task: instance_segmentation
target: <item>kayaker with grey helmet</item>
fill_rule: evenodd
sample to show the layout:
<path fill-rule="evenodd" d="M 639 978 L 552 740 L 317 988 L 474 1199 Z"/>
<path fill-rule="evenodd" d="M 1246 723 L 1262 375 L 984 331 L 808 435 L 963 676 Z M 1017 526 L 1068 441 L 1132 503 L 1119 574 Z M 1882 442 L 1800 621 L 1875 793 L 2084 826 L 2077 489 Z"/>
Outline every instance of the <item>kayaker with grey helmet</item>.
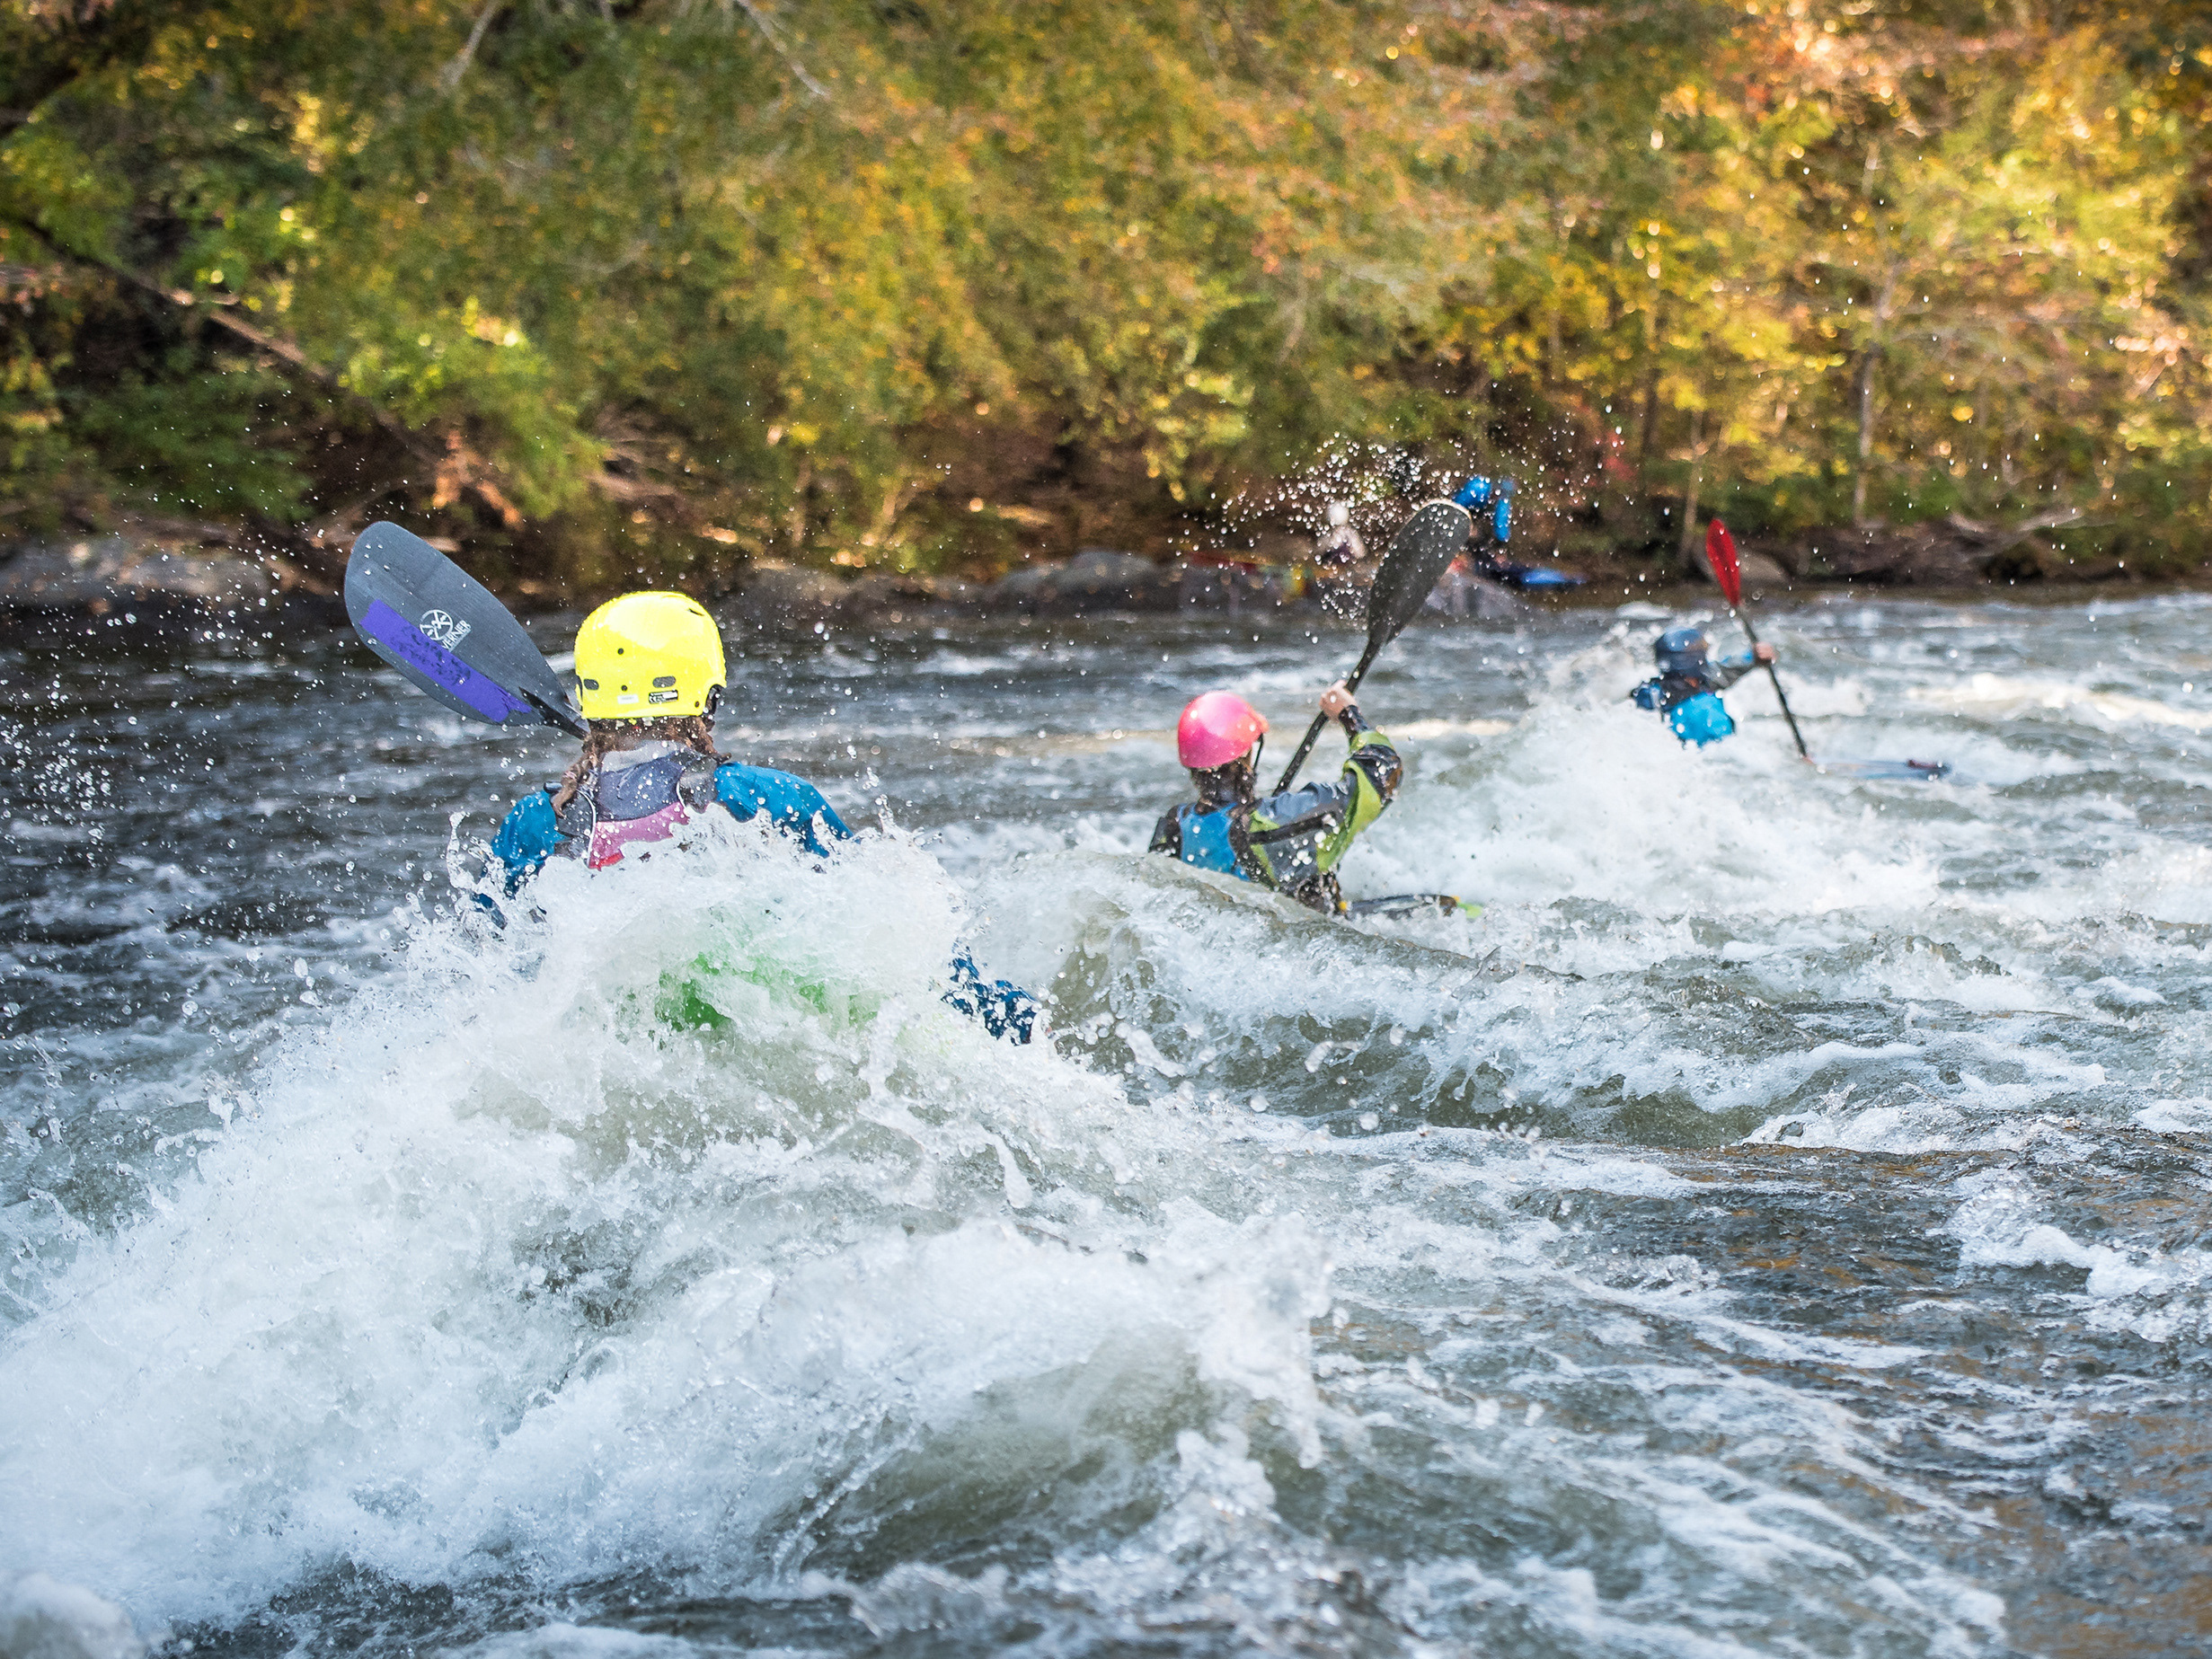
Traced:
<path fill-rule="evenodd" d="M 1753 669 L 1776 661 L 1775 648 L 1761 641 L 1741 657 L 1711 660 L 1709 640 L 1700 629 L 1686 626 L 1662 632 L 1652 647 L 1659 674 L 1635 687 L 1628 695 L 1639 708 L 1659 712 L 1681 743 L 1702 747 L 1731 736 L 1736 728 L 1719 695 Z"/>

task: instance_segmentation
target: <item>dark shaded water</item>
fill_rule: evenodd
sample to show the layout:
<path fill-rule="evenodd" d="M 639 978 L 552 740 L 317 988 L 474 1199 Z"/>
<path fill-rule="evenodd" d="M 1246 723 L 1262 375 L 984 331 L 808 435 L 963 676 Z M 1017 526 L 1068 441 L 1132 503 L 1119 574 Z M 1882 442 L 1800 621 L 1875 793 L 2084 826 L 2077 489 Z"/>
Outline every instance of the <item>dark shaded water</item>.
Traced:
<path fill-rule="evenodd" d="M 184 662 L 5 657 L 4 1141 L 0 1568 L 40 1572 L 217 1652 L 1124 1651 L 2154 1655 L 2208 1644 L 2208 978 L 2212 605 L 2190 597 L 2039 607 L 1827 604 L 1774 619 L 1809 737 L 1827 754 L 1949 758 L 1951 784 L 1849 783 L 1799 766 L 1762 685 L 1732 693 L 1740 737 L 1699 756 L 1620 702 L 1660 614 L 1592 612 L 1409 634 L 1362 700 L 1408 751 L 1407 791 L 1347 865 L 1355 891 L 1455 890 L 1485 912 L 1350 929 L 1135 856 L 1178 779 L 1164 730 L 1189 693 L 1227 684 L 1261 702 L 1286 739 L 1335 657 L 1288 626 L 1157 622 L 747 648 L 733 683 L 725 746 L 813 776 L 853 822 L 888 821 L 819 875 L 745 832 L 597 881 L 557 869 L 504 936 L 452 909 L 503 804 L 562 763 L 554 740 L 468 728 L 332 644 Z M 953 938 L 1055 999 L 1055 1051 L 995 1046 L 934 1000 Z"/>

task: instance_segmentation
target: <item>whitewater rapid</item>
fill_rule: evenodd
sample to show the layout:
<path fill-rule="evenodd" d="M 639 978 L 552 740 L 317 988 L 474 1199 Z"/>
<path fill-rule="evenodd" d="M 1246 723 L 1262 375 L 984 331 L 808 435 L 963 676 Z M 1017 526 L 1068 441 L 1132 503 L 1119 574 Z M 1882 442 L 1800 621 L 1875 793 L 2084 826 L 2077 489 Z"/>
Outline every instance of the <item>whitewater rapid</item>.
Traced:
<path fill-rule="evenodd" d="M 549 741 L 486 737 L 334 655 L 4 669 L 51 692 L 11 724 L 5 1139 L 0 1616 L 243 1654 L 283 1646 L 604 1655 L 701 1649 L 2008 1654 L 2109 1619 L 2116 1654 L 2187 1646 L 2204 1539 L 2206 995 L 2212 663 L 2194 643 L 2212 604 L 2189 596 L 2037 607 L 1829 604 L 1774 618 L 1799 717 L 1821 754 L 1949 760 L 1948 782 L 1850 782 L 1803 768 L 1761 683 L 1731 693 L 1739 737 L 1692 754 L 1621 700 L 1669 613 L 1641 604 L 1408 634 L 1362 698 L 1409 756 L 1405 792 L 1346 865 L 1354 892 L 1455 891 L 1485 908 L 1351 927 L 1138 853 L 1178 781 L 1166 728 L 1191 691 L 1238 689 L 1291 736 L 1333 649 L 1286 625 L 1154 622 L 755 649 L 733 679 L 727 747 L 807 772 L 864 834 L 820 860 L 737 824 L 606 878 L 554 865 L 498 928 L 459 890 L 502 802 L 559 763 Z M 999 1044 L 940 1000 L 958 944 L 1049 1002 L 1051 1043 Z"/>

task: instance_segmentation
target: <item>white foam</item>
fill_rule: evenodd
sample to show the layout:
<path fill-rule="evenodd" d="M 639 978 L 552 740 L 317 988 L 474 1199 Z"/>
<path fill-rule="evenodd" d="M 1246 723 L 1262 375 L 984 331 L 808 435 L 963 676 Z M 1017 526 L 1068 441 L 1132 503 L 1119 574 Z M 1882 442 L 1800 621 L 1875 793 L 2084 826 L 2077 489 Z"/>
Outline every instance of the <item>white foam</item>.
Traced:
<path fill-rule="evenodd" d="M 0 1355 L 0 1391 L 20 1405 L 21 1430 L 0 1447 L 0 1552 L 170 1619 L 233 1613 L 332 1557 L 415 1581 L 466 1579 L 482 1560 L 527 1558 L 554 1578 L 619 1569 L 644 1538 L 658 1556 L 764 1568 L 807 1496 L 963 1419 L 982 1390 L 1067 1372 L 1110 1349 L 1138 1371 L 1186 1369 L 1208 1399 L 1265 1401 L 1294 1435 L 1314 1436 L 1305 1324 L 1321 1293 L 1317 1247 L 1291 1222 L 1231 1226 L 1189 1205 L 1147 1227 L 1118 1194 L 1171 1168 L 1172 1118 L 1136 1156 L 1115 1147 L 1119 1091 L 1040 1047 L 1010 1049 L 937 1001 L 963 908 L 957 890 L 908 843 L 878 838 L 839 850 L 834 882 L 749 825 L 715 825 L 689 852 L 597 879 L 553 866 L 501 936 L 467 918 L 420 928 L 402 974 L 279 1050 L 194 1178 L 119 1237 L 85 1242 Z M 1013 1231 L 1014 1200 L 1070 1244 Z M 1121 1254 L 1132 1227 L 1145 1237 L 1147 1266 Z"/>
<path fill-rule="evenodd" d="M 2114 730 L 2142 725 L 2173 727 L 2193 732 L 2212 731 L 2212 711 L 2179 708 L 2159 700 L 2093 688 L 2070 681 L 1976 672 L 1958 685 L 1916 687 L 1907 692 L 1913 701 L 1933 707 L 1972 714 L 1980 719 L 2018 719 L 2051 714 Z"/>
<path fill-rule="evenodd" d="M 0 1654 L 10 1659 L 138 1659 L 149 1647 L 124 1611 L 84 1588 L 60 1582 L 40 1572 L 31 1572 L 0 1577 Z"/>
<path fill-rule="evenodd" d="M 2023 1182 L 2003 1171 L 1961 1180 L 1963 1199 L 1948 1229 L 1960 1242 L 1960 1264 L 1971 1267 L 2068 1266 L 2084 1273 L 2082 1291 L 2092 1328 L 2129 1331 L 2151 1342 L 2167 1341 L 2184 1327 L 2201 1333 L 2207 1323 L 2206 1287 L 2212 1283 L 2212 1254 L 2194 1249 L 2172 1252 L 2081 1242 L 2042 1215 L 2036 1197 Z"/>
<path fill-rule="evenodd" d="M 446 1659 L 675 1659 L 697 1654 L 694 1644 L 678 1637 L 613 1628 L 581 1626 L 557 1619 L 530 1629 L 509 1632 L 443 1651 Z"/>

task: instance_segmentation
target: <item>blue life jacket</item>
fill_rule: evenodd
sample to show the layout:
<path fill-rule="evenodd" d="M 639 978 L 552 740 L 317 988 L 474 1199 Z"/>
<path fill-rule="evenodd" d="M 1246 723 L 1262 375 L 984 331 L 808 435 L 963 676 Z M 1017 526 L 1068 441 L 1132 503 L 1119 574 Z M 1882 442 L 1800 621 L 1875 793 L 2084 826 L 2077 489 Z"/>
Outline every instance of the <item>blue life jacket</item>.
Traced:
<path fill-rule="evenodd" d="M 491 855 L 503 869 L 505 891 L 511 896 L 553 856 L 585 856 L 599 818 L 625 821 L 648 816 L 677 798 L 683 778 L 659 758 L 643 765 L 600 772 L 579 793 L 567 814 L 555 814 L 551 788 L 535 791 L 518 801 L 505 817 L 491 844 Z M 765 815 L 776 828 L 818 856 L 827 856 L 824 832 L 833 840 L 849 840 L 852 833 L 814 785 L 791 773 L 730 762 L 712 769 L 713 799 L 742 821 Z"/>
<path fill-rule="evenodd" d="M 1231 807 L 1225 806 L 1211 812 L 1202 812 L 1195 803 L 1187 803 L 1176 809 L 1180 828 L 1180 857 L 1182 861 L 1210 871 L 1234 876 L 1243 876 L 1230 838 Z"/>
<path fill-rule="evenodd" d="M 507 895 L 511 896 L 556 856 L 583 856 L 597 818 L 637 819 L 677 798 L 680 771 L 658 759 L 643 765 L 599 772 L 563 814 L 553 813 L 553 790 L 538 790 L 517 800 L 491 840 L 491 854 L 507 875 Z M 736 819 L 763 816 L 819 860 L 830 853 L 823 843 L 823 831 L 834 841 L 852 841 L 852 832 L 814 784 L 788 772 L 731 762 L 714 769 L 714 797 Z"/>
<path fill-rule="evenodd" d="M 810 852 L 822 857 L 828 853 L 818 832 L 826 828 L 833 840 L 850 840 L 853 833 L 812 783 L 781 771 L 731 763 L 721 765 L 715 773 L 716 799 L 741 821 L 764 813 L 776 828 L 801 843 Z"/>
<path fill-rule="evenodd" d="M 1703 636 L 1693 629 L 1679 629 L 1661 636 L 1657 650 L 1663 674 L 1634 687 L 1628 697 L 1638 708 L 1660 713 L 1680 742 L 1703 746 L 1731 736 L 1736 728 L 1719 696 L 1756 666 L 1755 655 L 1748 653 L 1714 662 L 1708 659 Z"/>
<path fill-rule="evenodd" d="M 684 804 L 703 805 L 697 791 L 686 789 L 703 769 L 685 767 L 679 755 L 656 755 L 631 767 L 600 771 L 571 802 L 569 813 L 556 814 L 550 788 L 532 792 L 510 808 L 491 844 L 491 855 L 504 871 L 504 890 L 510 897 L 553 856 L 581 857 L 613 827 L 681 815 Z M 791 773 L 729 762 L 712 769 L 713 799 L 742 821 L 764 815 L 775 828 L 818 856 L 827 856 L 823 833 L 835 841 L 850 840 L 853 833 L 814 785 Z M 950 964 L 951 988 L 942 1001 L 982 1024 L 992 1036 L 1026 1044 L 1031 1041 L 1041 1006 L 1032 994 L 1005 980 L 987 980 L 968 949 L 961 947 Z M 480 894 L 477 900 L 505 925 L 490 899 Z"/>
<path fill-rule="evenodd" d="M 1719 696 L 1712 692 L 1703 692 L 1684 700 L 1668 710 L 1665 717 L 1677 737 L 1684 743 L 1703 746 L 1731 736 L 1737 728 Z"/>

